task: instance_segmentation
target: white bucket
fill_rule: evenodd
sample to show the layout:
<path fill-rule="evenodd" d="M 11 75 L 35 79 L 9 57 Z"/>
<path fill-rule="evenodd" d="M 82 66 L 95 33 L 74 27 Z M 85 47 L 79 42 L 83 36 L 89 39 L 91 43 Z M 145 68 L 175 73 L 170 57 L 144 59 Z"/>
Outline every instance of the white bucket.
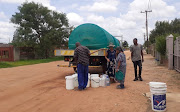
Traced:
<path fill-rule="evenodd" d="M 109 75 L 104 74 L 99 77 L 101 78 L 105 77 L 105 78 Z"/>
<path fill-rule="evenodd" d="M 91 74 L 91 78 L 94 77 L 99 77 L 99 74 Z"/>
<path fill-rule="evenodd" d="M 78 74 L 74 74 L 72 75 L 74 78 L 74 87 L 78 87 L 79 86 L 78 79 Z"/>
<path fill-rule="evenodd" d="M 71 90 L 74 89 L 74 77 L 72 76 L 67 76 L 65 77 L 66 81 L 66 88 L 67 90 Z"/>
<path fill-rule="evenodd" d="M 100 79 L 100 86 L 102 87 L 106 87 L 106 79 L 107 78 L 103 77 L 101 78 Z"/>
<path fill-rule="evenodd" d="M 166 83 L 158 82 L 150 82 L 149 84 L 150 88 L 151 96 L 152 110 L 155 111 L 166 111 L 166 93 L 167 87 Z"/>
<path fill-rule="evenodd" d="M 98 77 L 91 77 L 91 87 L 96 88 L 100 86 L 100 78 Z"/>
<path fill-rule="evenodd" d="M 88 76 L 88 82 L 86 87 L 90 87 L 90 81 L 91 77 L 89 73 Z"/>
<path fill-rule="evenodd" d="M 166 84 L 167 83 L 159 82 L 149 82 L 150 87 L 167 87 Z"/>

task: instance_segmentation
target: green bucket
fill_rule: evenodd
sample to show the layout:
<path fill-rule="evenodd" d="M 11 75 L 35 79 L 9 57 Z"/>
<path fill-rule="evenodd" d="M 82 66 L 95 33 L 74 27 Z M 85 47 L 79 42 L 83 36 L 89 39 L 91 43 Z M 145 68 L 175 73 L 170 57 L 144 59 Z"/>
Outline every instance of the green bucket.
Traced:
<path fill-rule="evenodd" d="M 124 76 L 124 74 L 120 71 L 116 72 L 115 75 L 116 79 L 120 81 L 123 80 Z"/>

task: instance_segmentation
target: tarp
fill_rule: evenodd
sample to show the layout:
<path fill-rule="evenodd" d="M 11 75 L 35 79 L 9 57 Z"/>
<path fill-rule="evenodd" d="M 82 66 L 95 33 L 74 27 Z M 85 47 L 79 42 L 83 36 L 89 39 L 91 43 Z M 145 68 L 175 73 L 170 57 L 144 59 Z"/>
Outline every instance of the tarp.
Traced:
<path fill-rule="evenodd" d="M 82 45 L 87 47 L 92 50 L 92 49 L 94 50 L 102 48 L 108 48 L 106 47 L 110 44 L 108 43 L 112 43 L 116 46 L 114 47 L 120 46 L 119 41 L 120 40 L 118 40 L 105 30 L 97 25 L 89 23 L 85 23 L 87 24 L 83 24 L 74 29 L 70 35 L 69 39 L 69 43 L 68 44 L 69 49 L 75 49 L 75 44 L 76 42 L 80 42 L 81 44 Z"/>

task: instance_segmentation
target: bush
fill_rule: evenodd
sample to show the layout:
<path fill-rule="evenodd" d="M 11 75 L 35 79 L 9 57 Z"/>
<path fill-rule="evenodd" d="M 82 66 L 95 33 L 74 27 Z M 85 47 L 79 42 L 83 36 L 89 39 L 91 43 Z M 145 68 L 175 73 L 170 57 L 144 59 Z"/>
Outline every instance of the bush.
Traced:
<path fill-rule="evenodd" d="M 156 37 L 156 50 L 163 56 L 167 55 L 166 54 L 166 36 L 163 35 L 161 36 Z"/>

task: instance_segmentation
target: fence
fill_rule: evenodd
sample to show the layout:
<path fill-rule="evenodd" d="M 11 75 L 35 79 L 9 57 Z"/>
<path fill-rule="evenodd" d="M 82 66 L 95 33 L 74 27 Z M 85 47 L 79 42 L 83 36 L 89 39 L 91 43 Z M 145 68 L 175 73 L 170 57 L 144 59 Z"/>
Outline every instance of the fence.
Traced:
<path fill-rule="evenodd" d="M 155 48 L 156 45 L 154 44 L 152 44 L 149 48 L 151 55 L 154 56 L 156 61 L 158 65 L 161 65 L 162 64 L 166 66 L 166 63 L 168 63 L 168 69 L 172 70 L 173 69 L 178 70 L 176 71 L 180 72 L 180 37 L 177 37 L 175 41 L 172 39 L 174 38 L 173 35 L 170 35 L 166 37 L 166 54 L 168 55 L 166 55 L 168 59 L 168 62 L 166 62 L 167 60 L 162 58 L 162 56 L 157 51 Z"/>
<path fill-rule="evenodd" d="M 174 43 L 174 69 L 180 72 L 180 37 L 177 37 Z"/>
<path fill-rule="evenodd" d="M 171 71 L 173 68 L 173 35 L 172 34 L 166 37 L 166 51 L 168 59 L 168 67 Z"/>

